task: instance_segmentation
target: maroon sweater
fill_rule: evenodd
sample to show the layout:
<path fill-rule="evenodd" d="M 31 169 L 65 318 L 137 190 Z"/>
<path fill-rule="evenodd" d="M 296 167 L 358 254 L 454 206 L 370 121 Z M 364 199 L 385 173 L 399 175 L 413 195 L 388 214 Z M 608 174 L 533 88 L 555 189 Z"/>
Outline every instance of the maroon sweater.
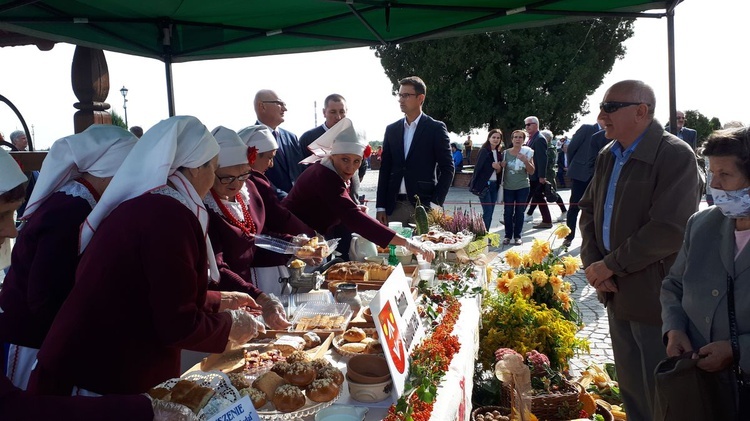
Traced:
<path fill-rule="evenodd" d="M 127 394 L 142 393 L 161 382 L 180 375 L 180 349 L 214 353 L 222 352 L 226 346 L 231 325 L 230 313 L 208 313 L 203 309 L 206 304 L 208 278 L 205 240 L 198 220 L 186 207 L 174 199 L 164 195 L 148 193 L 122 203 L 102 222 L 83 255 L 77 271 L 75 286 L 61 308 L 39 353 L 37 368 L 30 379 L 29 390 L 38 394 L 69 394 L 73 385 L 101 394 Z"/>
<path fill-rule="evenodd" d="M 319 233 L 327 234 L 331 228 L 340 223 L 351 231 L 359 234 L 381 247 L 386 247 L 395 236 L 395 232 L 360 210 L 350 197 L 343 179 L 334 171 L 324 166 L 320 163 L 315 163 L 301 174 L 288 196 L 281 203 L 304 222 Z"/>
<path fill-rule="evenodd" d="M 60 307 L 73 287 L 76 269 L 79 261 L 78 246 L 80 226 L 92 209 L 89 203 L 83 198 L 71 196 L 62 192 L 53 193 L 22 227 L 12 253 L 11 266 L 0 292 L 0 308 L 4 309 L 0 316 L 0 341 L 39 349 Z"/>

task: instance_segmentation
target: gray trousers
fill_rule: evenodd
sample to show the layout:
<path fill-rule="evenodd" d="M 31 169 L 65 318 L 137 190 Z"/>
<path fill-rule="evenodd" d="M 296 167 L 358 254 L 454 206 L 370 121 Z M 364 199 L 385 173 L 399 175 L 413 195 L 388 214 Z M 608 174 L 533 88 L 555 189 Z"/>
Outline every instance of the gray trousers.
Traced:
<path fill-rule="evenodd" d="M 666 357 L 666 348 L 662 340 L 661 326 L 631 321 L 615 319 L 612 310 L 608 308 L 608 317 L 612 345 L 620 389 L 626 409 L 629 421 L 652 421 L 655 384 L 654 371 L 659 362 Z"/>
<path fill-rule="evenodd" d="M 415 211 L 415 207 L 407 200 L 401 201 L 397 200 L 394 210 L 388 217 L 388 222 L 401 222 L 404 227 L 408 227 L 408 223 L 414 223 L 415 221 L 414 217 Z"/>

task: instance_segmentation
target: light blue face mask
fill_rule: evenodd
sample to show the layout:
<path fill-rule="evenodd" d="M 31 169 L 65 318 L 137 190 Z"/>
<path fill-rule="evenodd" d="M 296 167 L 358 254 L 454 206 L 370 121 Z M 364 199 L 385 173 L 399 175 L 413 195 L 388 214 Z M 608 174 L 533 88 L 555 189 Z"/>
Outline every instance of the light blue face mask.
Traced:
<path fill-rule="evenodd" d="M 717 206 L 726 217 L 734 219 L 750 217 L 750 186 L 739 190 L 727 191 L 714 188 L 711 188 L 711 192 L 714 200 L 714 205 Z"/>

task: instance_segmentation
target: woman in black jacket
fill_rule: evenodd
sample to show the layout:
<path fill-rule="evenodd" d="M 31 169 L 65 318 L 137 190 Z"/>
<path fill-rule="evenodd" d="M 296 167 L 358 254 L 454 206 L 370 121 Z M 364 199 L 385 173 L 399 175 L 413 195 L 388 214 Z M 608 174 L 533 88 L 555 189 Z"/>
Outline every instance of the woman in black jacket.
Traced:
<path fill-rule="evenodd" d="M 498 193 L 502 178 L 502 167 L 500 163 L 502 159 L 503 135 L 501 130 L 497 129 L 493 129 L 489 131 L 487 140 L 480 149 L 470 185 L 470 191 L 480 197 L 483 213 L 483 220 L 488 232 L 490 231 L 492 217 L 498 197 Z"/>

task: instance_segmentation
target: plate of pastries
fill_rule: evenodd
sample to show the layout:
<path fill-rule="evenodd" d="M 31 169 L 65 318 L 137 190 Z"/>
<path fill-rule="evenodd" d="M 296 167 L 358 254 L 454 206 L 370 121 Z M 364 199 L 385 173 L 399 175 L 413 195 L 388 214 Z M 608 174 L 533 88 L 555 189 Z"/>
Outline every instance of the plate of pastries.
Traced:
<path fill-rule="evenodd" d="M 333 347 L 338 353 L 344 356 L 352 356 L 362 354 L 368 354 L 383 355 L 383 349 L 381 344 L 378 339 L 378 335 L 375 328 L 363 328 L 353 327 L 348 329 L 342 334 L 336 336 L 333 340 Z"/>
<path fill-rule="evenodd" d="M 251 381 L 248 377 L 238 373 L 232 377 L 232 384 L 239 392 L 241 396 L 249 396 L 262 419 L 291 419 L 308 416 L 332 404 L 339 397 L 344 380 L 344 375 L 340 370 L 332 366 L 329 361 L 323 358 L 311 359 L 307 353 L 300 351 L 295 351 L 287 357 L 285 361 L 276 362 L 269 371 Z"/>

